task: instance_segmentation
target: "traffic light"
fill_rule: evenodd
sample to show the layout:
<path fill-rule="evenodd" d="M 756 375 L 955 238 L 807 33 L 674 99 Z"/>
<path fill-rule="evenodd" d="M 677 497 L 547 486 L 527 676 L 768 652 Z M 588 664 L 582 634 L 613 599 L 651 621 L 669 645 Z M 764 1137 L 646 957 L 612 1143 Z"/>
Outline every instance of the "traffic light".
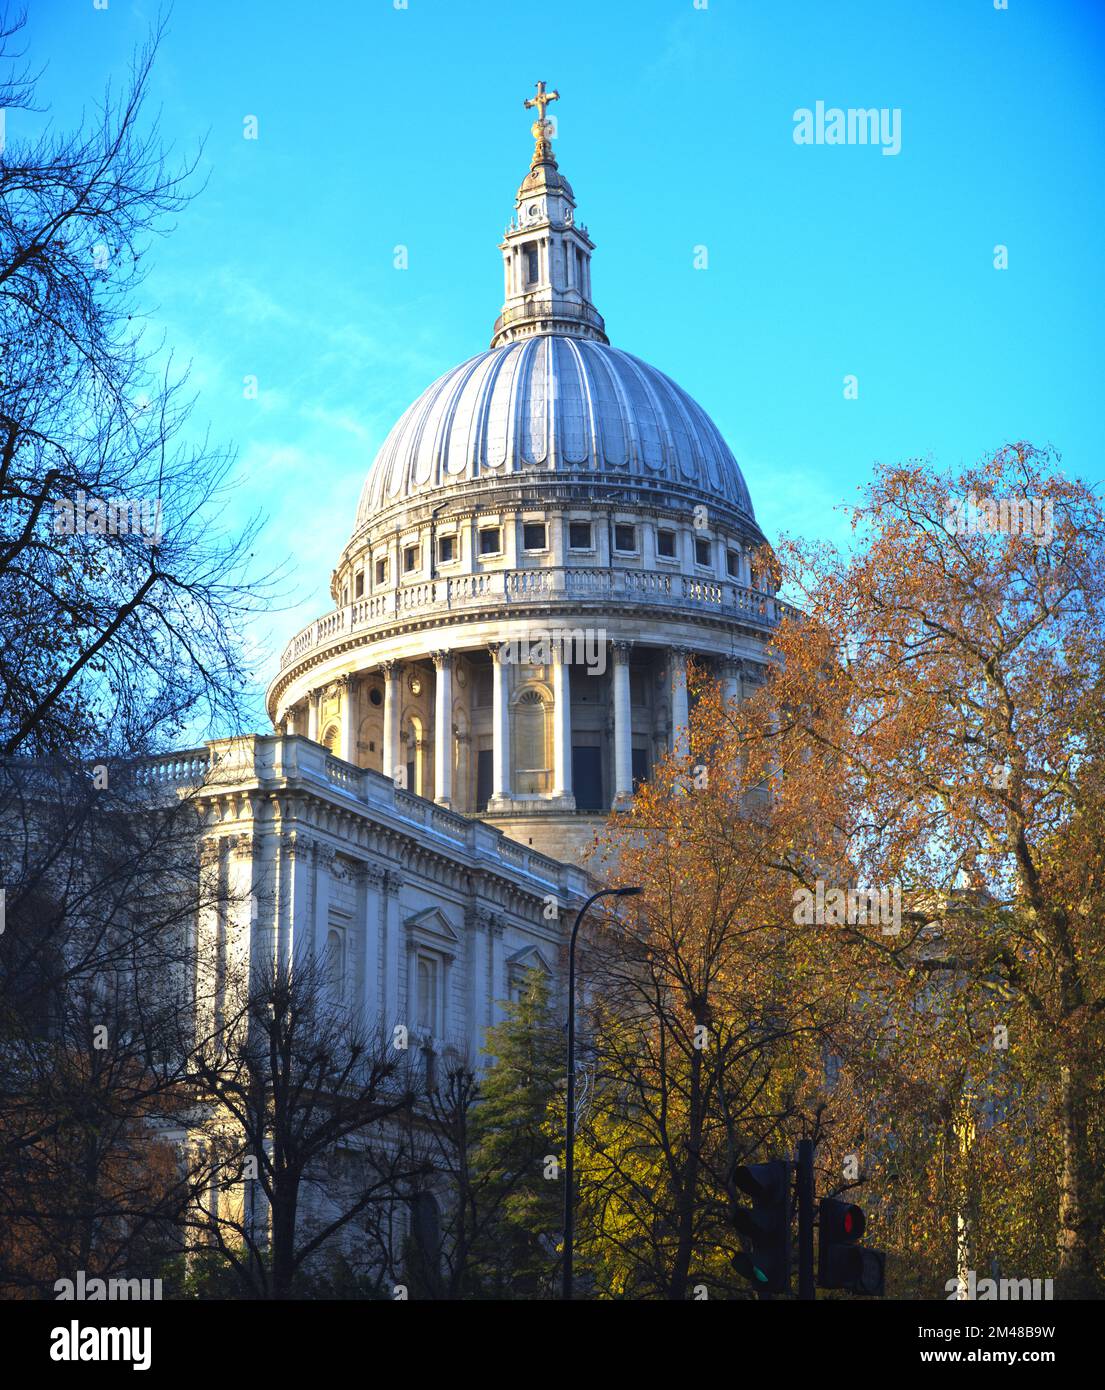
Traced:
<path fill-rule="evenodd" d="M 885 1258 L 884 1252 L 857 1245 L 865 1230 L 865 1214 L 858 1206 L 834 1198 L 822 1198 L 819 1205 L 818 1286 L 828 1289 L 840 1289 L 859 1294 L 882 1296 L 884 1292 Z"/>
<path fill-rule="evenodd" d="M 790 1288 L 790 1226 L 791 1222 L 790 1165 L 785 1161 L 773 1161 L 765 1164 L 741 1166 L 735 1170 L 734 1184 L 752 1199 L 752 1206 L 739 1208 L 734 1212 L 734 1225 L 750 1241 L 751 1253 L 741 1253 L 734 1258 L 734 1266 L 740 1274 L 751 1281 L 760 1294 L 787 1293 Z"/>

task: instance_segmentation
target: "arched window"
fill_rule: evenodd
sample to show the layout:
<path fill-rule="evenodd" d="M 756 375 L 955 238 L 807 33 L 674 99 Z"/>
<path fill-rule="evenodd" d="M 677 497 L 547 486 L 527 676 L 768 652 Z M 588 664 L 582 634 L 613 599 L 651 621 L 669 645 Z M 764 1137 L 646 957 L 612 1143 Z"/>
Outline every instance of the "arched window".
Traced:
<path fill-rule="evenodd" d="M 548 738 L 548 704 L 539 690 L 531 688 L 520 693 L 514 709 L 514 756 L 517 791 L 524 793 L 539 793 L 549 789 L 547 783 L 550 776 Z"/>

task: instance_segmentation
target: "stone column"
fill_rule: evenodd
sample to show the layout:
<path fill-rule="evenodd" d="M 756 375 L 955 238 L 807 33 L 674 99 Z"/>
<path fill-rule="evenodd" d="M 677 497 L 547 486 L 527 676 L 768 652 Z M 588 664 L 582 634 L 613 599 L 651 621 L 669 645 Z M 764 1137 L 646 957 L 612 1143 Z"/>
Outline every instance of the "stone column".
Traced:
<path fill-rule="evenodd" d="M 411 1028 L 411 1018 L 404 1019 L 399 1018 L 399 958 L 401 946 L 400 937 L 400 908 L 399 895 L 403 880 L 391 871 L 386 871 L 384 877 L 384 1028 L 390 1033 L 397 1023 L 404 1022 Z"/>
<path fill-rule="evenodd" d="M 342 677 L 339 683 L 341 691 L 340 742 L 340 754 L 343 759 L 353 764 L 357 764 L 357 720 L 356 716 L 357 694 L 357 677 L 351 673 Z"/>
<path fill-rule="evenodd" d="M 317 743 L 319 739 L 319 713 L 320 695 L 318 690 L 313 689 L 308 692 L 307 700 L 308 706 L 308 714 L 307 737 Z"/>
<path fill-rule="evenodd" d="M 401 692 L 402 670 L 401 664 L 395 661 L 383 662 L 381 669 L 385 680 L 383 732 L 382 771 L 384 776 L 394 778 L 401 761 L 399 734 L 401 711 Z"/>
<path fill-rule="evenodd" d="M 502 1022 L 504 1015 L 503 1001 L 506 993 L 504 935 L 504 924 L 501 918 L 495 916 L 490 923 L 492 988 L 491 997 L 491 1016 L 492 1026 Z"/>
<path fill-rule="evenodd" d="M 571 697 L 570 666 L 566 660 L 563 639 L 553 643 L 552 666 L 554 709 L 554 760 L 553 797 L 566 799 L 573 798 L 571 754 Z"/>
<path fill-rule="evenodd" d="M 686 665 L 689 653 L 684 649 L 673 648 L 670 658 L 672 731 L 673 749 L 677 757 L 686 757 L 689 752 L 688 728 L 689 712 Z"/>
<path fill-rule="evenodd" d="M 466 915 L 467 945 L 470 956 L 469 995 L 469 1050 L 473 1066 L 487 1066 L 487 1059 L 481 1055 L 488 1020 L 489 980 L 490 972 L 489 915 L 483 908 L 470 908 Z"/>
<path fill-rule="evenodd" d="M 629 662 L 631 643 L 615 641 L 612 645 L 614 666 L 613 673 L 613 696 L 615 763 L 615 788 L 614 805 L 621 804 L 632 798 L 632 721 Z"/>
<path fill-rule="evenodd" d="M 435 721 L 434 750 L 435 754 L 434 796 L 437 803 L 447 807 L 452 805 L 453 748 L 452 698 L 452 653 L 448 651 L 437 651 L 432 654 L 436 672 Z"/>
<path fill-rule="evenodd" d="M 739 663 L 735 661 L 725 661 L 720 664 L 719 675 L 722 695 L 726 703 L 740 702 L 741 697 L 741 687 Z"/>
<path fill-rule="evenodd" d="M 374 865 L 365 864 L 362 871 L 365 896 L 363 927 L 363 966 L 362 993 L 364 1020 L 367 1029 L 374 1030 L 380 1023 L 382 1002 L 379 976 L 382 891 L 384 884 L 384 872 Z"/>
<path fill-rule="evenodd" d="M 509 687 L 509 663 L 503 660 L 503 644 L 495 643 L 490 646 L 493 665 L 493 774 L 492 801 L 505 802 L 511 798 L 511 770 Z"/>
<path fill-rule="evenodd" d="M 325 969 L 326 944 L 329 922 L 330 872 L 334 859 L 334 850 L 327 845 L 317 844 L 315 854 L 314 925 L 313 938 L 314 946 L 313 955 L 320 969 Z"/>

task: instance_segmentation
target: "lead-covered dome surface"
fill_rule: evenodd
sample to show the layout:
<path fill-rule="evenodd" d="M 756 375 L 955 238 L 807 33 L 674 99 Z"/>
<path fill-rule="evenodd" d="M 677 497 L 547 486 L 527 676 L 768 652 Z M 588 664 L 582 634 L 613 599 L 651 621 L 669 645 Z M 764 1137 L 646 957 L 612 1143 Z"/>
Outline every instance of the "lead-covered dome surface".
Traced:
<path fill-rule="evenodd" d="M 358 529 L 389 505 L 457 484 L 545 471 L 590 482 L 599 473 L 611 481 L 637 479 L 680 485 L 724 501 L 754 521 L 750 495 L 736 460 L 716 426 L 702 408 L 667 375 L 630 354 L 603 343 L 582 338 L 544 334 L 485 351 L 440 376 L 403 414 L 381 447 L 363 487 L 358 510 Z"/>

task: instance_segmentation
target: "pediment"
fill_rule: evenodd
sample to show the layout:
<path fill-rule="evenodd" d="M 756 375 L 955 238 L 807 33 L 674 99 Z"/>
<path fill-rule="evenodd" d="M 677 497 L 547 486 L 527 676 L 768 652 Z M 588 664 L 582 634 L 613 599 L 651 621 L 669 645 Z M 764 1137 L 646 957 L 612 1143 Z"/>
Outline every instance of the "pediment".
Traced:
<path fill-rule="evenodd" d="M 431 907 L 407 918 L 404 925 L 408 937 L 437 950 L 452 953 L 459 948 L 461 939 L 447 916 L 440 908 Z"/>
<path fill-rule="evenodd" d="M 509 971 L 520 973 L 533 969 L 537 969 L 550 976 L 553 972 L 549 963 L 537 946 L 531 944 L 524 947 L 507 958 L 507 967 Z"/>

